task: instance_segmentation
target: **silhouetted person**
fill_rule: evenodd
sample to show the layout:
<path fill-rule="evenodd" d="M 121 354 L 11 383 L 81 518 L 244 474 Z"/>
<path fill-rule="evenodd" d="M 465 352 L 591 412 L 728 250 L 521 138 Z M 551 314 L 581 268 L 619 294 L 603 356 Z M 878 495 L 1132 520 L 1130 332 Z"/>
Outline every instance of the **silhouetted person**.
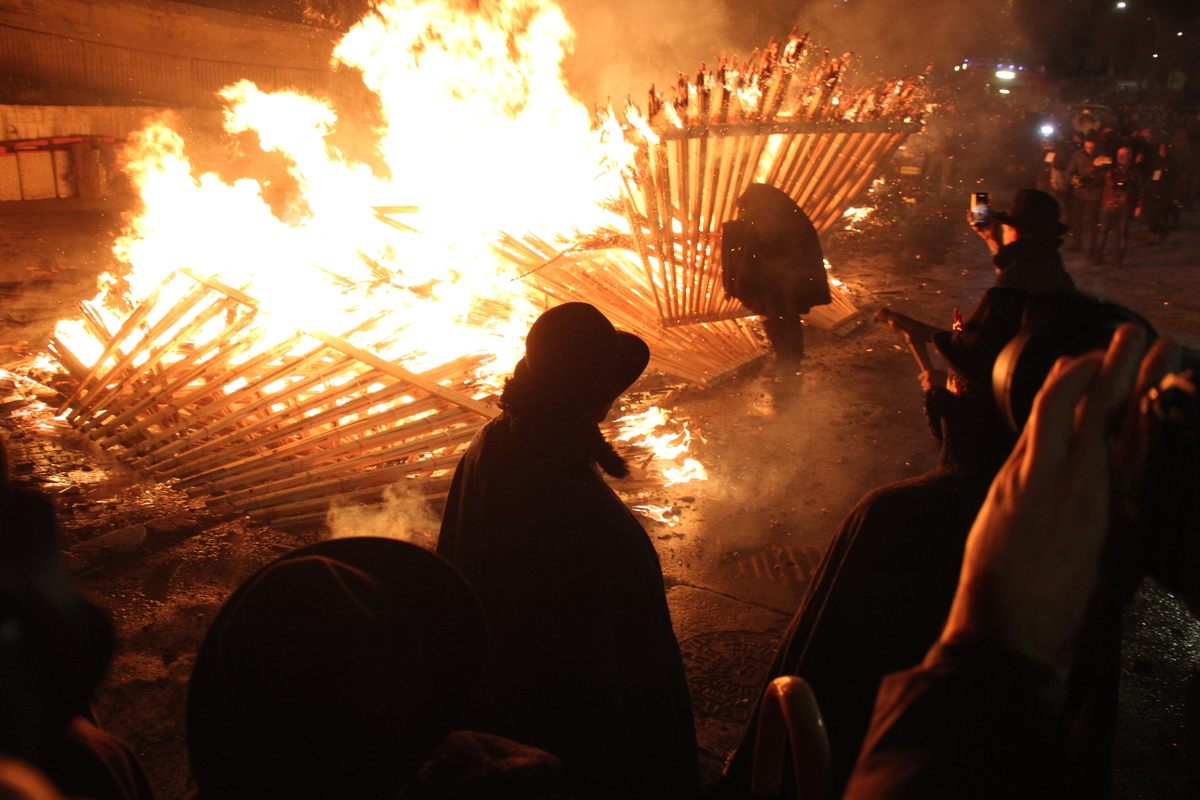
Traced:
<path fill-rule="evenodd" d="M 26 761 L 46 776 L 63 795 L 109 800 L 142 800 L 154 797 L 140 765 L 126 743 L 96 726 L 90 719 L 89 702 L 106 673 L 114 647 L 112 627 L 105 612 L 75 592 L 59 562 L 57 521 L 52 503 L 41 494 L 14 486 L 8 481 L 6 444 L 0 439 L 0 518 L 4 522 L 0 541 L 0 754 Z"/>
<path fill-rule="evenodd" d="M 927 393 L 927 411 L 943 445 L 938 466 L 924 474 L 874 490 L 859 501 L 836 533 L 788 630 L 767 678 L 797 674 L 810 683 L 820 704 L 829 735 L 835 795 L 844 788 L 867 729 L 878 683 L 885 675 L 918 663 L 942 626 L 956 587 L 964 542 L 989 485 L 1015 440 L 991 397 L 991 370 L 997 354 L 1018 331 L 1028 296 L 1016 289 L 989 289 L 960 332 L 938 332 L 932 342 L 952 366 L 950 389 L 934 388 Z M 726 772 L 727 796 L 745 796 L 757 730 L 757 714 L 751 720 Z"/>
<path fill-rule="evenodd" d="M 627 475 L 625 464 L 603 437 L 598 426 L 618 396 L 636 380 L 648 362 L 649 350 L 639 337 L 617 331 L 599 311 L 586 303 L 568 303 L 548 310 L 530 327 L 525 353 L 502 392 L 500 415 L 481 430 L 458 466 L 450 490 L 436 550 L 464 573 L 479 594 L 487 618 L 491 639 L 478 726 L 543 748 L 561 757 L 574 794 L 600 798 L 688 798 L 698 793 L 697 749 L 687 685 L 666 602 L 660 562 L 645 531 L 599 474 Z"/>
<path fill-rule="evenodd" d="M 1101 797 L 1087 785 L 1072 783 L 1066 795 L 1055 780 L 1066 759 L 1062 726 L 1072 675 L 1090 655 L 1082 648 L 1097 597 L 1112 591 L 1105 565 L 1114 536 L 1110 513 L 1123 484 L 1115 477 L 1123 463 L 1114 448 L 1114 423 L 1167 369 L 1167 348 L 1156 347 L 1142 360 L 1146 339 L 1131 325 L 1119 330 L 1107 352 L 1059 361 L 1043 388 L 1019 444 L 998 474 L 967 539 L 961 577 L 944 628 L 928 655 L 911 669 L 889 676 L 880 687 L 870 730 L 845 796 L 847 800 Z"/>
<path fill-rule="evenodd" d="M 783 191 L 765 184 L 751 184 L 738 200 L 738 216 L 722 226 L 722 276 L 725 292 L 759 315 L 773 349 L 782 358 L 799 358 L 803 353 L 803 325 L 800 315 L 808 313 L 812 307 L 830 303 L 831 299 L 821 246 L 815 227 L 803 210 Z"/>
<path fill-rule="evenodd" d="M 1140 206 L 1141 173 L 1133 164 L 1133 150 L 1126 146 L 1118 149 L 1115 164 L 1110 165 L 1103 170 L 1102 206 L 1099 242 L 1093 254 L 1093 263 L 1101 264 L 1110 232 L 1113 237 L 1115 253 L 1114 264 L 1118 268 L 1122 267 L 1128 243 L 1128 229 L 1132 217 L 1141 213 Z"/>
<path fill-rule="evenodd" d="M 1098 239 L 1102 188 L 1102 176 L 1099 172 L 1100 167 L 1111 158 L 1100 151 L 1095 133 L 1089 133 L 1085 139 L 1082 148 L 1074 152 L 1068 165 L 1067 172 L 1073 194 L 1070 227 L 1072 234 L 1069 250 L 1080 251 L 1086 246 L 1089 254 L 1094 253 Z"/>
<path fill-rule="evenodd" d="M 1071 290 L 1075 288 L 1074 281 L 1066 271 L 1059 251 L 1063 235 L 1071 229 L 1060 221 L 1060 208 L 1057 201 L 1045 192 L 1026 188 L 1017 191 L 1008 211 L 991 211 L 987 225 L 972 225 L 992 253 L 996 272 L 995 287 L 1018 289 L 1030 294 Z"/>
<path fill-rule="evenodd" d="M 351 537 L 305 546 L 263 567 L 236 590 L 215 618 L 198 652 L 187 698 L 187 745 L 200 798 L 353 798 L 359 800 L 498 797 L 513 800 L 562 800 L 558 762 L 546 753 L 494 736 L 458 730 L 463 706 L 478 677 L 486 637 L 479 602 L 461 575 L 433 553 L 406 542 L 372 537 Z"/>

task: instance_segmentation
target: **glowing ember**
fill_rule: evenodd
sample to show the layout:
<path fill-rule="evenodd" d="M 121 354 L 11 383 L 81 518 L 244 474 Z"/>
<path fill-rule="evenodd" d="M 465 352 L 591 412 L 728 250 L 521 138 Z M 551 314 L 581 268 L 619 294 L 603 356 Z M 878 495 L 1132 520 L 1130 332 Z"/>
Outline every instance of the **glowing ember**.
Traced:
<path fill-rule="evenodd" d="M 862 207 L 850 207 L 843 213 L 842 217 L 846 222 L 846 230 L 853 231 L 857 231 L 861 229 L 856 227 L 874 213 L 875 208 L 870 206 L 864 206 Z"/>
<path fill-rule="evenodd" d="M 654 521 L 673 527 L 678 523 L 680 514 L 677 509 L 669 506 L 659 506 L 651 504 L 637 504 L 633 506 L 633 510 Z"/>
<path fill-rule="evenodd" d="M 849 289 L 844 282 L 835 277 L 832 273 L 832 266 L 829 260 L 827 259 L 823 259 L 824 265 L 830 285 L 844 292 L 849 292 Z"/>

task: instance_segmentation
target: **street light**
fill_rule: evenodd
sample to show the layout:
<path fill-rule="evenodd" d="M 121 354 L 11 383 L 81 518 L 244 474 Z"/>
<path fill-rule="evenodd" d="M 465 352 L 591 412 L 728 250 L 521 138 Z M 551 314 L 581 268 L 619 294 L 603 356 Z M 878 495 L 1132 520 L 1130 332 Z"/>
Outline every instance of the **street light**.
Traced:
<path fill-rule="evenodd" d="M 1127 7 L 1127 3 L 1122 0 L 1116 3 L 1116 10 L 1123 10 Z"/>

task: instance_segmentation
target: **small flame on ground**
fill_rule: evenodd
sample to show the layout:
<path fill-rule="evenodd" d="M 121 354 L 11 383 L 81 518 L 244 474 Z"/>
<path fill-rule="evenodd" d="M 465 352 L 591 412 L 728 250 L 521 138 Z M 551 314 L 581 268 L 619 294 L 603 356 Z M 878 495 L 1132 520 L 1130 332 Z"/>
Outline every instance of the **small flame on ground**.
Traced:
<path fill-rule="evenodd" d="M 698 460 L 686 456 L 691 446 L 692 435 L 687 423 L 675 420 L 664 410 L 657 406 L 652 406 L 645 411 L 621 417 L 616 420 L 619 431 L 613 438 L 619 442 L 625 442 L 648 451 L 655 463 L 655 467 L 663 474 L 667 486 L 708 479 L 706 470 Z"/>
<path fill-rule="evenodd" d="M 685 483 L 696 480 L 707 480 L 708 476 L 705 468 L 702 463 L 693 458 L 686 458 L 682 466 L 678 468 L 669 467 L 663 469 L 663 475 L 667 478 L 666 486 L 670 486 Z"/>
<path fill-rule="evenodd" d="M 846 230 L 855 231 L 861 230 L 857 226 L 868 218 L 876 209 L 870 206 L 865 206 L 861 207 L 849 207 L 843 214 L 843 218 L 846 222 Z"/>
<path fill-rule="evenodd" d="M 633 510 L 654 521 L 668 525 L 670 527 L 674 527 L 679 520 L 679 513 L 674 507 L 649 504 L 637 504 L 633 506 Z"/>
<path fill-rule="evenodd" d="M 829 260 L 827 259 L 823 259 L 824 265 L 830 285 L 844 292 L 849 292 L 849 289 L 844 282 L 835 277 L 832 273 L 832 266 Z"/>

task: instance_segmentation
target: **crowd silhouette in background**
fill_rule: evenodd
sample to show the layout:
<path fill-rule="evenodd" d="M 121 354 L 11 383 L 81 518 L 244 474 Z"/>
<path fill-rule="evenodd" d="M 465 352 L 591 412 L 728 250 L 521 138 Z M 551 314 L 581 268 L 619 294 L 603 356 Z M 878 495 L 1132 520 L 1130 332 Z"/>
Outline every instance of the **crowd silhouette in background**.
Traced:
<path fill-rule="evenodd" d="M 1064 218 L 1072 227 L 1070 250 L 1083 252 L 1097 264 L 1110 260 L 1116 267 L 1122 267 L 1129 242 L 1129 224 L 1139 217 L 1146 225 L 1140 243 L 1151 246 L 1165 242 L 1179 227 L 1181 210 L 1193 208 L 1200 194 L 1200 174 L 1197 170 L 1195 149 L 1200 139 L 1200 121 L 1135 107 L 1121 108 L 1119 114 L 1084 107 L 1069 121 L 1068 135 L 1044 140 L 1037 172 L 1037 187 L 1054 195 L 1064 210 Z"/>
<path fill-rule="evenodd" d="M 1102 124 L 1048 154 L 1044 186 L 1019 191 L 1010 206 L 975 228 L 994 257 L 997 279 L 962 325 L 945 331 L 910 320 L 899 325 L 916 344 L 934 347 L 948 366 L 921 374 L 930 426 L 943 447 L 938 466 L 924 475 L 870 492 L 841 524 L 777 652 L 771 675 L 797 674 L 809 680 L 826 717 L 835 794 L 851 798 L 1107 797 L 1122 609 L 1145 573 L 1190 598 L 1198 595 L 1196 547 L 1157 537 L 1149 550 L 1133 516 L 1151 435 L 1143 399 L 1157 396 L 1165 376 L 1194 397 L 1182 352 L 1130 311 L 1087 343 L 1054 341 L 1025 401 L 997 397 L 993 377 L 1015 340 L 1114 309 L 1077 291 L 1058 251 L 1065 242 L 1121 264 L 1134 215 L 1148 220 L 1147 244 L 1166 239 L 1197 195 L 1190 136 L 1138 118 L 1127 131 Z M 479 432 L 454 474 L 436 553 L 397 540 L 357 537 L 304 546 L 259 569 L 227 599 L 202 642 L 188 692 L 186 730 L 196 798 L 529 798 L 699 798 L 701 790 L 692 710 L 656 551 L 644 530 L 603 478 L 628 472 L 598 426 L 649 361 L 646 344 L 582 302 L 549 309 L 533 325 L 500 401 L 502 413 Z M 140 800 L 153 794 L 131 749 L 101 728 L 88 705 L 113 654 L 113 631 L 103 611 L 77 594 L 59 563 L 54 509 L 46 498 L 11 483 L 4 457 L 0 503 L 0 796 Z M 754 719 L 711 796 L 746 797 L 757 728 Z"/>

